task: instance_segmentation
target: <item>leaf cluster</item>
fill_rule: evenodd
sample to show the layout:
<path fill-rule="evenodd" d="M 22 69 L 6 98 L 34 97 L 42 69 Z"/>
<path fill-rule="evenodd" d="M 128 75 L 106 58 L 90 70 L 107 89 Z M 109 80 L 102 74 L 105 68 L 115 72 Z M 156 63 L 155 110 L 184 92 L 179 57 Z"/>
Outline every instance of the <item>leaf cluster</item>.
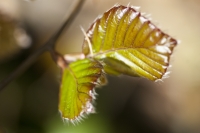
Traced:
<path fill-rule="evenodd" d="M 149 19 L 141 15 L 142 14 L 132 7 L 118 5 L 113 7 L 95 20 L 85 34 L 85 38 L 83 44 L 83 51 L 84 56 L 82 59 L 78 59 L 62 68 L 63 68 L 62 78 L 60 90 L 60 95 L 59 110 L 61 113 L 63 119 L 73 123 L 79 121 L 87 114 L 95 112 L 92 104 L 95 98 L 95 93 L 94 88 L 101 85 L 105 85 L 106 81 L 105 74 L 119 75 L 123 74 L 132 76 L 143 77 L 153 81 L 161 80 L 166 74 L 167 69 L 169 66 L 169 61 L 174 48 L 177 44 L 177 41 L 151 23 Z"/>

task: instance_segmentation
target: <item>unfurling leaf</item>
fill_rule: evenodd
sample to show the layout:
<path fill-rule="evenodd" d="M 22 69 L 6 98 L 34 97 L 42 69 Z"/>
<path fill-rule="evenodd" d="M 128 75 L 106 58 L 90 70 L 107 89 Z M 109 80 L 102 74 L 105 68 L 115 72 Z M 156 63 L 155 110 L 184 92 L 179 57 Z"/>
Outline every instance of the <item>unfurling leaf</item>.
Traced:
<path fill-rule="evenodd" d="M 94 87 L 101 85 L 106 81 L 104 76 L 102 72 L 102 65 L 98 62 L 94 60 L 90 59 L 82 59 L 84 60 L 79 60 L 72 63 L 67 67 L 63 70 L 62 82 L 61 84 L 60 93 L 59 106 L 59 110 L 61 114 L 63 119 L 66 120 L 73 122 L 71 123 L 81 120 L 81 116 L 82 117 L 86 114 L 88 114 L 94 112 L 94 109 L 92 103 L 94 101 L 95 97 Z"/>
<path fill-rule="evenodd" d="M 116 75 L 125 74 L 133 76 L 138 76 L 147 78 L 154 81 L 161 79 L 166 73 L 166 71 L 169 66 L 169 60 L 174 48 L 177 44 L 177 41 L 163 32 L 132 7 L 119 6 L 115 6 L 104 13 L 101 17 L 97 18 L 86 33 L 83 31 L 85 35 L 83 46 L 83 52 L 85 56 L 81 56 L 80 60 L 71 63 L 63 70 L 62 83 L 60 90 L 59 109 L 64 120 L 67 120 L 73 123 L 80 120 L 86 114 L 92 113 L 94 110 L 92 103 L 95 98 L 94 88 L 107 82 L 104 76 L 103 71 L 107 73 Z M 76 60 L 78 58 L 68 58 L 69 62 Z"/>
<path fill-rule="evenodd" d="M 93 23 L 87 32 L 83 45 L 83 53 L 87 56 L 91 56 L 103 63 L 104 69 L 106 73 L 118 75 L 119 74 L 125 74 L 133 76 L 138 76 L 145 77 L 149 79 L 154 81 L 160 79 L 165 75 L 166 71 L 169 66 L 169 60 L 175 46 L 177 45 L 177 41 L 168 35 L 163 32 L 153 24 L 139 12 L 131 7 L 119 6 L 115 6 L 106 12 Z"/>

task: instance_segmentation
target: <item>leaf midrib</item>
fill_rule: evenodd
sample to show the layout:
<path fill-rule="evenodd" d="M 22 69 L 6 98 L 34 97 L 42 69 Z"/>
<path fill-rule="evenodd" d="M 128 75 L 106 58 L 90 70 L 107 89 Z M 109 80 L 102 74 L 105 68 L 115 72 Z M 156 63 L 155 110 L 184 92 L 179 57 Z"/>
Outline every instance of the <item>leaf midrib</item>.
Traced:
<path fill-rule="evenodd" d="M 100 51 L 95 54 L 93 54 L 93 57 L 95 57 L 105 54 L 115 52 L 122 50 L 130 50 L 130 49 L 134 50 L 141 49 L 145 49 L 153 52 L 157 54 L 164 55 L 165 57 L 165 55 L 149 49 L 155 47 L 156 46 L 152 46 L 150 47 L 145 47 L 147 48 L 143 47 L 139 47 L 133 48 L 135 47 L 130 47 L 126 48 L 128 47 L 124 48 L 115 48 L 110 50 Z"/>

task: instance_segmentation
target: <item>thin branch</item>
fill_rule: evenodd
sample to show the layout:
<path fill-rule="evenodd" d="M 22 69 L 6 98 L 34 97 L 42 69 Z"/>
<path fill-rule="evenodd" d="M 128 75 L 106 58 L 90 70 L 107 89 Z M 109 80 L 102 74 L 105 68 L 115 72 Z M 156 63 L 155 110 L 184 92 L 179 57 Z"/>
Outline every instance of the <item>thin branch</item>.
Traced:
<path fill-rule="evenodd" d="M 73 10 L 70 15 L 68 19 L 63 24 L 54 36 L 52 36 L 52 37 L 49 41 L 49 42 L 53 42 L 53 43 L 49 45 L 52 49 L 52 46 L 54 49 L 54 47 L 56 43 L 55 43 L 60 36 L 63 32 L 63 31 L 69 27 L 77 15 L 80 11 L 82 6 L 85 1 L 86 0 L 79 0 L 79 1 L 75 6 L 73 9 Z"/>
<path fill-rule="evenodd" d="M 4 79 L 0 82 L 0 91 L 13 80 L 24 72 L 29 66 L 33 64 L 36 59 L 43 53 L 46 51 L 46 47 L 42 47 L 40 48 L 34 53 L 29 56 L 20 66 L 11 73 Z"/>
<path fill-rule="evenodd" d="M 54 50 L 55 49 L 50 49 L 49 51 L 53 60 L 61 69 L 65 69 L 69 63 L 67 60 L 65 60 L 64 56 Z"/>
<path fill-rule="evenodd" d="M 41 54 L 48 50 L 49 50 L 50 53 L 53 48 L 54 51 L 55 44 L 60 35 L 63 33 L 64 29 L 68 28 L 72 22 L 79 12 L 85 0 L 79 0 L 73 8 L 73 10 L 69 17 L 66 20 L 57 32 L 43 45 L 32 54 L 16 69 L 13 72 L 0 82 L 0 92 L 5 87 L 13 80 L 19 76 L 32 65 Z"/>

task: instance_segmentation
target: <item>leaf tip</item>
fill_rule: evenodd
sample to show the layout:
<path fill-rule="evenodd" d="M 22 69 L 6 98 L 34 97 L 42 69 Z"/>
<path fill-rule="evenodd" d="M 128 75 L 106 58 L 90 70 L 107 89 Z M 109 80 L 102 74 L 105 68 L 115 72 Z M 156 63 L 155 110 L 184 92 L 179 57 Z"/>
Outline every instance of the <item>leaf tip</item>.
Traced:
<path fill-rule="evenodd" d="M 83 121 L 84 118 L 87 118 L 87 115 L 94 113 L 95 113 L 95 109 L 93 105 L 90 101 L 87 101 L 85 106 L 82 107 L 82 110 L 79 115 L 74 117 L 75 118 L 70 118 L 64 117 L 63 112 L 64 111 L 59 110 L 60 115 L 64 123 L 70 124 L 70 123 L 74 125 L 76 125 L 80 123 L 82 121 Z"/>

